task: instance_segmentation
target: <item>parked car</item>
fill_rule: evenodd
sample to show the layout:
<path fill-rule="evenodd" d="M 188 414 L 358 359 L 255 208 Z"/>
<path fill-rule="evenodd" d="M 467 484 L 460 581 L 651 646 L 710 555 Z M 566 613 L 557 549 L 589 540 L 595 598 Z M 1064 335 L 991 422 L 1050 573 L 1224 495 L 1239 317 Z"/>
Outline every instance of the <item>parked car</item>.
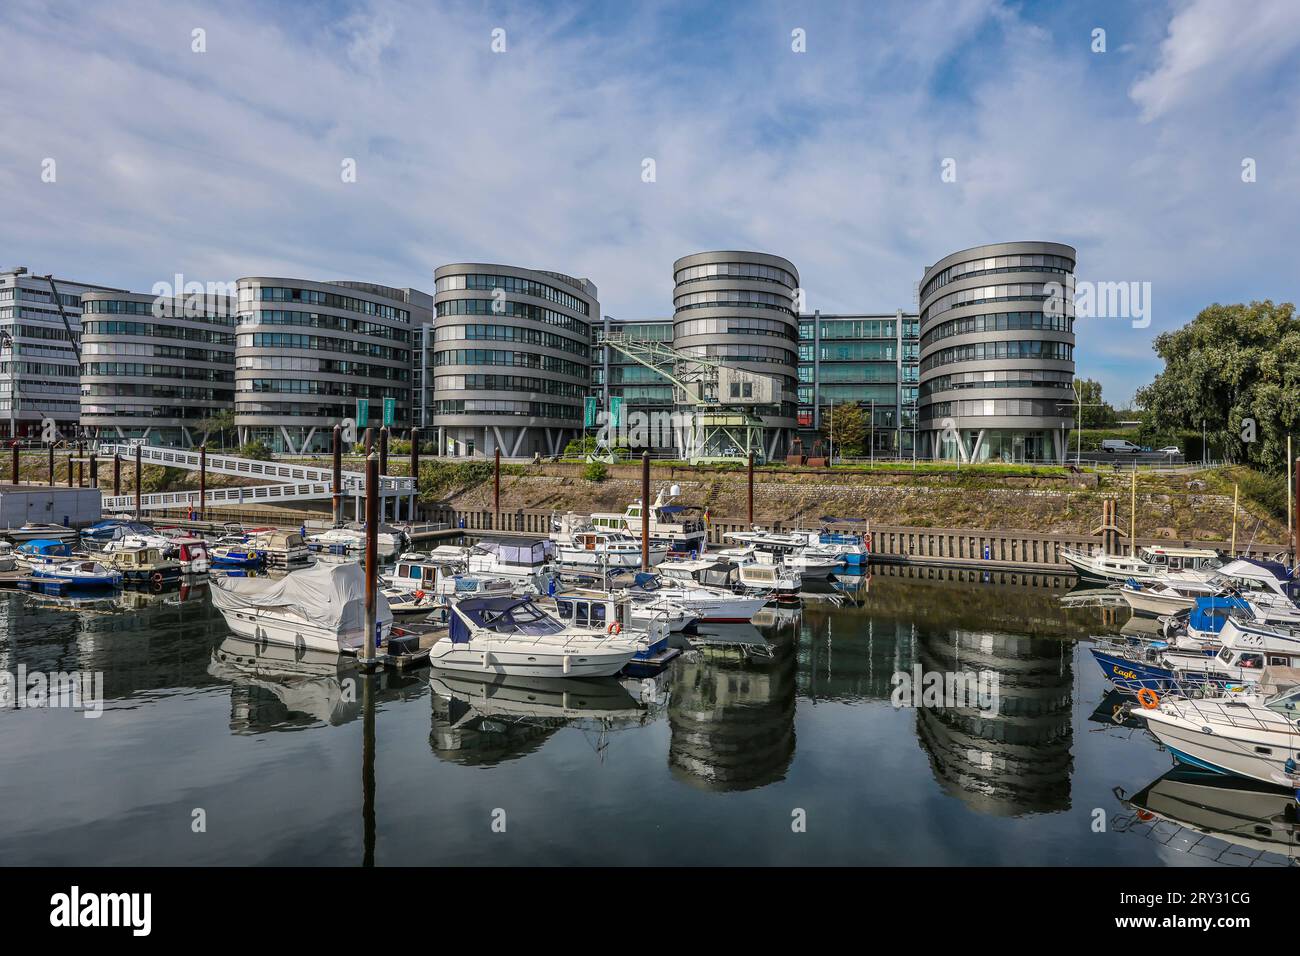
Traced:
<path fill-rule="evenodd" d="M 1162 448 L 1158 449 L 1158 453 L 1162 455 L 1173 456 L 1181 456 L 1182 454 L 1181 450 L 1176 446 L 1167 446 Z"/>
<path fill-rule="evenodd" d="M 1139 446 L 1126 440 L 1103 440 L 1101 444 L 1101 449 L 1104 453 L 1111 454 L 1137 454 L 1142 450 Z"/>

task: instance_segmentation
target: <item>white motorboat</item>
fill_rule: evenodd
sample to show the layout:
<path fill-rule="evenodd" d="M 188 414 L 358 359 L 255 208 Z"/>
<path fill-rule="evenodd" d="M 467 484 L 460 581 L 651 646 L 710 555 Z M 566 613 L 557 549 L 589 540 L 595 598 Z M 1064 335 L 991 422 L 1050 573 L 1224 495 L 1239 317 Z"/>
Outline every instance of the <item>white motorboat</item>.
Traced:
<path fill-rule="evenodd" d="M 1167 698 L 1151 708 L 1134 708 L 1134 712 L 1145 718 L 1149 729 L 1179 761 L 1219 773 L 1232 774 L 1295 790 L 1300 789 L 1300 671 L 1290 667 L 1268 667 L 1259 684 L 1215 698 Z"/>
<path fill-rule="evenodd" d="M 32 578 L 62 581 L 70 587 L 82 590 L 96 590 L 120 587 L 123 582 L 122 574 L 94 560 L 73 560 L 69 561 L 53 561 L 31 568 Z"/>
<path fill-rule="evenodd" d="M 642 564 L 642 542 L 625 532 L 597 528 L 570 513 L 559 519 L 550 537 L 554 543 L 557 561 L 564 567 L 586 571 L 601 572 L 639 568 Z M 651 543 L 649 547 L 649 565 L 655 566 L 667 558 L 668 547 Z"/>
<path fill-rule="evenodd" d="M 1216 550 L 1161 546 L 1142 547 L 1137 555 L 1108 554 L 1100 549 L 1086 552 L 1066 547 L 1060 548 L 1060 556 L 1075 569 L 1082 579 L 1106 583 L 1127 581 L 1131 578 L 1140 582 L 1174 579 L 1198 581 L 1221 566 L 1222 562 Z"/>
<path fill-rule="evenodd" d="M 365 644 L 365 579 L 363 569 L 355 562 L 321 562 L 311 567 L 290 572 L 280 579 L 236 577 L 212 578 L 211 599 L 235 634 L 257 641 L 318 650 L 356 653 Z M 378 594 L 376 611 L 377 627 L 373 638 L 379 647 L 386 642 L 392 627 L 392 612 L 382 594 Z"/>
<path fill-rule="evenodd" d="M 429 660 L 433 668 L 526 677 L 607 677 L 618 673 L 634 659 L 640 649 L 636 641 L 624 638 L 618 622 L 596 627 L 574 621 L 567 623 L 547 613 L 530 598 L 473 597 L 450 604 L 450 632 L 431 646 Z"/>
<path fill-rule="evenodd" d="M 731 572 L 735 572 L 735 580 L 739 581 L 739 568 L 731 563 L 701 559 L 680 561 L 666 561 L 657 568 L 655 574 L 637 574 L 630 588 L 635 600 L 637 591 L 648 598 L 654 598 L 677 605 L 691 612 L 700 623 L 743 623 L 751 621 L 753 617 L 767 602 L 764 598 L 738 594 L 728 586 L 717 586 L 701 583 L 700 577 L 711 574 L 726 582 Z"/>
<path fill-rule="evenodd" d="M 0 540 L 0 571 L 11 571 L 16 569 L 17 563 L 14 554 L 14 548 L 11 542 Z"/>
<path fill-rule="evenodd" d="M 668 554 L 697 556 L 704 553 L 707 539 L 707 517 L 697 513 L 700 509 L 673 503 L 681 493 L 679 485 L 662 486 L 649 510 L 649 537 L 652 548 L 664 547 Z M 642 502 L 638 498 L 623 514 L 595 513 L 591 515 L 591 526 L 597 529 L 626 532 L 640 543 L 642 532 Z"/>
<path fill-rule="evenodd" d="M 1172 614 L 1193 606 L 1197 598 L 1218 595 L 1239 595 L 1248 599 L 1257 609 L 1262 619 L 1279 623 L 1300 623 L 1300 609 L 1295 602 L 1296 586 L 1289 570 L 1281 563 L 1242 558 L 1234 560 L 1214 570 L 1198 574 L 1183 572 L 1162 576 L 1147 582 L 1128 580 L 1118 590 L 1134 612 L 1160 616 Z"/>
<path fill-rule="evenodd" d="M 406 552 L 400 556 L 389 574 L 384 576 L 384 594 L 395 614 L 426 613 L 444 605 L 449 597 L 463 597 L 473 595 L 507 596 L 513 594 L 518 582 L 509 579 L 480 577 L 463 574 L 463 565 L 432 560 L 427 554 L 419 552 Z"/>
<path fill-rule="evenodd" d="M 43 523 L 28 523 L 16 528 L 6 528 L 0 534 L 17 546 L 35 540 L 56 540 L 61 541 L 69 545 L 75 544 L 78 538 L 78 532 L 74 529 L 57 524 Z"/>
<path fill-rule="evenodd" d="M 308 560 L 310 550 L 302 534 L 296 531 L 272 528 L 250 530 L 246 543 L 264 554 L 268 565 L 275 567 L 288 567 L 304 563 Z M 364 549 L 364 538 L 360 548 Z"/>
<path fill-rule="evenodd" d="M 751 546 L 714 552 L 716 556 L 737 564 L 739 574 L 739 581 L 744 591 L 786 598 L 797 598 L 802 589 L 803 579 L 801 572 L 777 562 L 770 553 L 762 552 Z"/>
<path fill-rule="evenodd" d="M 350 554 L 364 551 L 366 535 L 364 525 L 354 524 L 335 528 L 307 536 L 306 543 L 310 550 L 335 554 Z M 404 549 L 408 540 L 405 532 L 393 526 L 383 525 L 377 531 L 377 547 L 380 555 L 393 555 Z"/>
<path fill-rule="evenodd" d="M 504 579 L 514 582 L 517 588 L 537 593 L 547 593 L 555 576 L 553 561 L 554 545 L 549 539 L 529 537 L 505 537 L 496 539 L 481 540 L 471 547 L 439 546 L 429 552 L 429 560 L 440 563 L 455 565 L 466 574 L 481 579 Z"/>
<path fill-rule="evenodd" d="M 611 596 L 617 600 L 629 600 L 631 626 L 644 630 L 654 623 L 663 623 L 670 632 L 677 633 L 684 631 L 698 622 L 698 616 L 691 610 L 650 588 L 612 586 L 608 593 L 591 589 L 567 589 L 564 593 L 567 598 L 578 594 L 607 600 Z"/>
<path fill-rule="evenodd" d="M 752 558 L 756 562 L 778 565 L 798 573 L 802 580 L 823 580 L 828 578 L 841 566 L 842 560 L 837 554 L 822 550 L 816 543 L 816 533 L 797 531 L 789 533 L 758 531 L 727 533 L 724 537 L 741 543 L 743 547 L 717 552 L 723 556 L 733 558 Z"/>

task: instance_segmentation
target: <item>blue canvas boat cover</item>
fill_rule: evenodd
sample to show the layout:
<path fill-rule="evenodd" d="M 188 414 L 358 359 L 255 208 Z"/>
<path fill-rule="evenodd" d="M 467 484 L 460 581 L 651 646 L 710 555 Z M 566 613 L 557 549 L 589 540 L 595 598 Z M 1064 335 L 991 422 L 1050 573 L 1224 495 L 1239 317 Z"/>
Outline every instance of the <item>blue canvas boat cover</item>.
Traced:
<path fill-rule="evenodd" d="M 1198 597 L 1189 617 L 1189 627 L 1199 631 L 1216 633 L 1221 630 L 1226 619 L 1233 610 L 1249 611 L 1249 605 L 1242 598 L 1216 596 L 1212 597 Z"/>

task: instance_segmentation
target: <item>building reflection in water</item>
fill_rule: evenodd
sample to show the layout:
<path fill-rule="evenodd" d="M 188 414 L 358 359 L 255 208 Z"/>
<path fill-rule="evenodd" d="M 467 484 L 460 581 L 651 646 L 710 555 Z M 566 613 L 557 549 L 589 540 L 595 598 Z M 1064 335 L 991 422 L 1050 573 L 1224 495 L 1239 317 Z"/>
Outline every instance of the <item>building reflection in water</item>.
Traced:
<path fill-rule="evenodd" d="M 673 695 L 667 711 L 670 725 L 669 764 L 675 778 L 709 790 L 730 791 L 753 789 L 783 779 L 793 757 L 797 659 L 791 630 L 797 625 L 797 615 L 774 615 L 765 640 L 753 625 L 732 625 L 705 633 L 718 641 L 697 647 L 674 664 Z M 756 640 L 761 640 L 770 656 L 745 649 Z"/>

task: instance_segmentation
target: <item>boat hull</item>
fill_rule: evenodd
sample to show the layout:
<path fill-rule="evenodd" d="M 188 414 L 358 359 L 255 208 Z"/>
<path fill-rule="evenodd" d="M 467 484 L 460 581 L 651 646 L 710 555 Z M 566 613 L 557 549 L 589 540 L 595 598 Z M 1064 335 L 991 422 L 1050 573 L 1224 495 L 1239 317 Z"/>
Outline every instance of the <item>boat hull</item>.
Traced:
<path fill-rule="evenodd" d="M 1195 598 L 1174 594 L 1161 594 L 1146 589 L 1135 590 L 1125 587 L 1120 592 L 1126 602 L 1134 612 L 1145 616 L 1158 617 L 1172 614 L 1195 605 Z"/>
<path fill-rule="evenodd" d="M 232 632 L 239 636 L 258 643 L 270 643 L 284 646 L 337 653 L 357 653 L 363 643 L 362 634 L 336 634 L 309 623 L 284 620 L 256 611 L 223 611 L 223 615 Z M 387 640 L 392 623 L 384 623 L 380 643 Z"/>
<path fill-rule="evenodd" d="M 607 677 L 617 674 L 632 661 L 636 654 L 636 648 L 617 649 L 594 649 L 574 652 L 568 655 L 531 648 L 511 649 L 503 645 L 486 647 L 473 641 L 455 645 L 449 638 L 443 638 L 434 644 L 430 651 L 429 661 L 432 667 L 449 671 L 472 672 L 477 674 L 543 678 Z"/>
<path fill-rule="evenodd" d="M 1300 750 L 1292 750 L 1296 742 L 1287 738 L 1291 735 L 1242 727 L 1235 727 L 1231 735 L 1224 735 L 1219 729 L 1207 734 L 1195 721 L 1195 713 L 1184 717 L 1159 710 L 1143 711 L 1149 729 L 1181 763 L 1217 773 L 1234 775 L 1278 786 L 1286 785 L 1285 763 L 1290 757 L 1300 758 Z M 1260 749 L 1270 751 L 1262 755 Z"/>

